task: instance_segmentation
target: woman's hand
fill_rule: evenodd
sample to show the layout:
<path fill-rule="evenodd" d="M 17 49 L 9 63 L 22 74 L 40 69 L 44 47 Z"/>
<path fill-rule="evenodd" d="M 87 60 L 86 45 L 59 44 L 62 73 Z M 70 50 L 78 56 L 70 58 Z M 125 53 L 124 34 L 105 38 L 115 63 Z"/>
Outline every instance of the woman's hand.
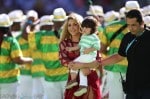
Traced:
<path fill-rule="evenodd" d="M 67 47 L 65 48 L 67 52 L 68 50 L 70 52 L 71 51 L 71 47 Z"/>
<path fill-rule="evenodd" d="M 81 73 L 82 71 L 85 76 L 86 76 L 90 74 L 91 72 L 89 68 L 85 68 L 83 67 L 84 63 L 76 62 L 70 62 L 68 65 L 69 68 L 73 70 L 77 70 L 80 69 L 81 71 Z"/>
<path fill-rule="evenodd" d="M 68 68 L 72 69 L 74 63 L 73 62 L 69 62 L 68 67 Z"/>

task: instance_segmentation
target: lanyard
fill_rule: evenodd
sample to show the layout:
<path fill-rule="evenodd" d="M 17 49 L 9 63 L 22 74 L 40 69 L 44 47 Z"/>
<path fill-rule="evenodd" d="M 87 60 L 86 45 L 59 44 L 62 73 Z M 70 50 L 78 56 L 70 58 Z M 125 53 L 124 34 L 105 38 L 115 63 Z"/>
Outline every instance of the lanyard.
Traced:
<path fill-rule="evenodd" d="M 127 46 L 125 52 L 127 56 L 127 52 L 128 50 L 136 39 L 135 37 Z M 144 30 L 143 32 L 138 35 L 139 36 L 140 36 L 146 31 Z"/>
<path fill-rule="evenodd" d="M 127 52 L 128 50 L 136 39 L 135 37 L 127 46 L 125 52 L 127 56 Z"/>

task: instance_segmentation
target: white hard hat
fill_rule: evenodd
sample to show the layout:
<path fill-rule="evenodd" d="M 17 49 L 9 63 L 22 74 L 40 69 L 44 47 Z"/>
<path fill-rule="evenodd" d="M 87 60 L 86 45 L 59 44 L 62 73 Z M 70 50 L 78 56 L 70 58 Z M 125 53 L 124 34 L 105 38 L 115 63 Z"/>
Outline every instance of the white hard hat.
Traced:
<path fill-rule="evenodd" d="M 11 26 L 13 22 L 12 22 L 7 14 L 3 13 L 4 14 L 0 14 L 0 27 L 10 27 Z"/>
<path fill-rule="evenodd" d="M 104 15 L 104 19 L 107 23 L 108 22 L 114 21 L 114 20 L 119 18 L 119 13 L 113 10 L 106 12 L 105 17 Z"/>
<path fill-rule="evenodd" d="M 150 16 L 145 16 L 144 15 L 143 20 L 147 27 L 148 25 L 150 28 Z"/>
<path fill-rule="evenodd" d="M 22 10 L 14 10 L 10 12 L 9 11 L 8 15 L 11 21 L 16 22 L 20 22 L 24 21 L 26 17 L 24 16 L 26 15 L 24 15 Z"/>
<path fill-rule="evenodd" d="M 37 11 L 33 10 L 29 10 L 27 13 L 27 18 L 30 17 L 34 17 L 36 21 L 38 19 L 38 15 Z"/>
<path fill-rule="evenodd" d="M 52 21 L 54 16 L 52 15 L 45 15 L 41 17 L 40 20 L 40 25 L 39 23 L 40 26 L 47 25 L 53 25 L 54 23 Z"/>
<path fill-rule="evenodd" d="M 138 2 L 136 1 L 127 1 L 125 5 L 126 11 L 127 12 L 133 9 L 135 9 L 140 10 L 140 6 Z"/>
<path fill-rule="evenodd" d="M 126 11 L 125 7 L 121 7 L 123 8 L 120 8 L 119 13 L 120 13 L 120 17 L 123 18 L 125 17 L 125 11 Z"/>
<path fill-rule="evenodd" d="M 150 15 L 150 5 L 146 5 L 148 6 L 144 6 L 142 9 L 142 14 L 145 16 Z"/>
<path fill-rule="evenodd" d="M 55 9 L 54 9 L 53 13 L 54 19 L 53 17 L 53 21 L 62 21 L 66 20 L 67 16 L 65 10 L 62 8 L 57 8 Z"/>
<path fill-rule="evenodd" d="M 88 15 L 93 15 L 104 16 L 103 7 L 99 5 L 91 5 L 89 9 L 90 10 L 85 13 Z"/>

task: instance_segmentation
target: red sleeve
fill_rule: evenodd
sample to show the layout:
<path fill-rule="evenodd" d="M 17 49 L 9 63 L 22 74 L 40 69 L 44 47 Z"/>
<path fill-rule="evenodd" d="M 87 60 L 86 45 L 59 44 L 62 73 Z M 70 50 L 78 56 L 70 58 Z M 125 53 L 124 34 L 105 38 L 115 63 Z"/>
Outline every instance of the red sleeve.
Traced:
<path fill-rule="evenodd" d="M 67 65 L 70 61 L 71 60 L 67 57 L 67 55 L 68 57 L 67 52 L 65 49 L 66 45 L 65 41 L 64 41 L 60 43 L 59 46 L 59 58 L 61 62 L 62 65 Z"/>
<path fill-rule="evenodd" d="M 72 61 L 77 57 L 80 55 L 79 50 L 75 51 L 70 51 L 72 52 L 66 51 L 66 49 L 64 48 L 69 47 L 73 47 L 77 45 L 79 43 L 77 42 L 73 42 L 69 39 L 67 39 L 63 41 L 59 44 L 59 57 L 62 65 L 66 65 L 64 66 L 68 65 L 68 63 Z"/>

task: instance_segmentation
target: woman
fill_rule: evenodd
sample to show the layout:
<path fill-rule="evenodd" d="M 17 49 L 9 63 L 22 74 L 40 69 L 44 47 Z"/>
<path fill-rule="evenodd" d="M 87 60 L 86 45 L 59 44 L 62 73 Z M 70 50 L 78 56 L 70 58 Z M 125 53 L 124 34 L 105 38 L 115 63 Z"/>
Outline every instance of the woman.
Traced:
<path fill-rule="evenodd" d="M 83 19 L 81 16 L 75 13 L 71 13 L 65 23 L 63 28 L 62 33 L 60 40 L 60 46 L 59 44 L 60 50 L 60 57 L 61 63 L 65 66 L 69 67 L 69 69 L 81 69 L 80 67 L 84 66 L 85 68 L 89 68 L 95 66 L 93 67 L 98 67 L 99 64 L 96 64 L 99 62 L 85 63 L 73 63 L 73 60 L 79 56 L 80 55 L 79 50 L 77 51 L 70 52 L 65 49 L 67 47 L 71 47 L 76 46 L 79 42 L 81 35 L 81 23 Z M 88 78 L 88 84 L 87 93 L 79 97 L 75 97 L 73 94 L 79 87 L 80 86 L 76 86 L 70 89 L 66 89 L 65 94 L 65 99 L 101 99 L 100 87 L 100 81 L 96 71 L 92 70 L 90 72 L 88 71 L 84 71 L 84 74 L 86 74 Z M 100 61 L 100 58 L 98 53 L 97 60 Z M 69 73 L 68 82 L 70 81 L 70 75 Z M 79 82 L 79 75 L 78 77 L 78 84 Z"/>

